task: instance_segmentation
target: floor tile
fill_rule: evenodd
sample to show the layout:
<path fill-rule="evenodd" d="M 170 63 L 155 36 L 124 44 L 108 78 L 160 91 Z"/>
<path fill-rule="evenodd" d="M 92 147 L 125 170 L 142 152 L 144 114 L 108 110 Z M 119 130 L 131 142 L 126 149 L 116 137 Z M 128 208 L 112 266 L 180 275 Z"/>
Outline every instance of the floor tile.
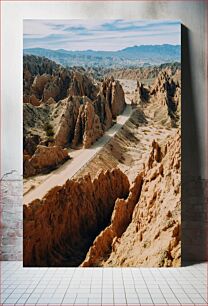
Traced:
<path fill-rule="evenodd" d="M 12 304 L 21 305 L 25 303 L 28 305 L 37 303 L 37 305 L 66 305 L 86 305 L 90 304 L 99 305 L 153 305 L 153 300 L 156 305 L 193 305 L 206 305 L 207 295 L 207 268 L 206 264 L 200 264 L 179 268 L 166 268 L 162 269 L 154 268 L 125 268 L 107 269 L 97 268 L 93 269 L 69 268 L 36 268 L 38 269 L 22 268 L 22 262 L 0 262 L 3 266 L 2 273 L 2 301 L 7 306 Z"/>

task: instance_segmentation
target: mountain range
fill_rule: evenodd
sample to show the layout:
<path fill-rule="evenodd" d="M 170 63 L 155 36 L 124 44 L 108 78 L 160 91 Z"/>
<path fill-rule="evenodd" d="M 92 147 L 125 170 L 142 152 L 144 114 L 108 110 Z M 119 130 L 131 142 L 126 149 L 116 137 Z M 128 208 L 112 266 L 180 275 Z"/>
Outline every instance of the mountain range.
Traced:
<path fill-rule="evenodd" d="M 36 55 L 46 57 L 64 66 L 72 67 L 72 66 L 93 67 L 91 66 L 100 67 L 116 68 L 119 67 L 133 67 L 137 66 L 140 67 L 142 66 L 157 65 L 168 62 L 180 62 L 181 52 L 181 45 L 176 45 L 164 44 L 162 45 L 144 45 L 128 47 L 124 49 L 116 51 L 97 51 L 93 50 L 75 51 L 64 50 L 64 49 L 53 50 L 41 48 L 31 48 L 23 50 L 24 54 Z"/>

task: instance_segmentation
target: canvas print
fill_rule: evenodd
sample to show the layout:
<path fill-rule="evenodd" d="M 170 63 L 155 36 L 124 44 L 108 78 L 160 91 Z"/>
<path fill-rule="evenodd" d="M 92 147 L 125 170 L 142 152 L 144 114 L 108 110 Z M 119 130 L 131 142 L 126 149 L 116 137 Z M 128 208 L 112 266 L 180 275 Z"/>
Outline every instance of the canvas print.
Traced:
<path fill-rule="evenodd" d="M 27 18 L 24 22 L 23 79 L 23 165 L 24 187 L 23 223 L 24 231 L 23 247 L 24 251 L 24 266 L 39 267 L 177 267 L 181 264 L 181 73 L 181 26 L 179 20 L 136 20 L 132 19 L 96 20 L 31 20 Z"/>

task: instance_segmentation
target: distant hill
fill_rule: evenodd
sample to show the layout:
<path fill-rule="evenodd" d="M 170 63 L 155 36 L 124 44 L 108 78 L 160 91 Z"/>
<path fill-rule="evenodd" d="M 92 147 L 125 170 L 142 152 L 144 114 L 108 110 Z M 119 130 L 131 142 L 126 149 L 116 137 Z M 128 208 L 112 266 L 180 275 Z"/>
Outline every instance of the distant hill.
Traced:
<path fill-rule="evenodd" d="M 62 49 L 57 50 L 53 50 L 41 48 L 36 48 L 24 49 L 24 54 L 30 54 L 39 56 L 43 56 L 55 61 L 60 64 L 64 66 L 79 66 L 88 67 L 92 66 L 101 67 L 108 67 L 116 68 L 142 66 L 157 65 L 168 62 L 180 62 L 181 53 L 181 49 L 180 45 L 174 45 L 165 44 L 161 45 L 148 45 L 134 46 L 130 47 L 117 51 L 96 51 L 92 50 L 80 51 L 70 51 Z"/>

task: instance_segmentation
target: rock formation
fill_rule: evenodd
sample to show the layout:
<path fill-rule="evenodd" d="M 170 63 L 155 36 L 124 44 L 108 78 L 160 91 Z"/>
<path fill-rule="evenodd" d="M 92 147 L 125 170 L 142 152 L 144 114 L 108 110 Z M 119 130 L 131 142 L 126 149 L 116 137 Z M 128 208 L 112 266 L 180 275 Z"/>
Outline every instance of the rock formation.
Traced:
<path fill-rule="evenodd" d="M 38 136 L 39 141 L 41 141 L 45 139 L 46 135 L 45 127 L 45 123 L 47 122 L 50 117 L 51 108 L 47 105 L 36 107 L 29 103 L 24 103 L 23 106 L 23 119 L 24 117 L 23 124 L 23 130 L 24 146 L 24 150 L 26 145 L 28 148 L 27 142 L 29 141 L 30 143 L 30 138 L 32 137 L 36 137 Z"/>
<path fill-rule="evenodd" d="M 174 127 L 178 126 L 180 123 L 181 101 L 181 90 L 180 73 L 178 70 L 175 75 L 172 75 L 170 70 L 164 70 L 159 73 L 158 77 L 155 81 L 150 90 L 150 94 L 154 97 L 154 99 L 159 101 L 161 108 L 165 106 L 167 113 L 171 121 L 171 125 Z"/>
<path fill-rule="evenodd" d="M 161 68 L 156 67 L 140 69 L 134 101 L 137 104 L 129 120 L 101 151 L 78 173 L 74 176 L 74 180 L 69 180 L 62 186 L 58 186 L 49 191 L 43 199 L 38 199 L 24 206 L 24 266 L 76 266 L 91 267 L 95 266 L 108 267 L 152 266 L 159 267 L 180 266 L 181 248 L 180 232 L 181 224 L 180 215 L 181 171 L 180 132 L 181 89 L 180 70 L 175 65 Z M 34 57 L 26 57 L 24 64 L 24 93 L 23 97 L 24 125 L 24 177 L 45 173 L 59 166 L 69 158 L 66 147 L 78 148 L 82 146 L 88 148 L 111 127 L 116 118 L 125 108 L 124 92 L 120 83 L 111 76 L 97 83 L 83 69 L 75 68 L 66 69 L 48 60 Z M 151 77 L 156 76 L 155 81 L 147 84 L 140 77 Z"/>
<path fill-rule="evenodd" d="M 60 100 L 59 99 L 60 93 L 61 88 L 62 90 L 62 86 L 59 85 L 59 81 L 60 80 L 56 79 L 55 80 L 46 84 L 42 93 L 42 102 L 46 102 L 50 99 L 52 98 L 53 99 L 56 101 Z"/>
<path fill-rule="evenodd" d="M 71 86 L 68 90 L 68 94 L 72 96 L 86 96 L 92 100 L 94 100 L 96 97 L 98 89 L 96 87 L 92 82 L 93 81 L 84 74 L 79 73 L 81 72 L 75 71 L 73 75 L 72 85 Z"/>
<path fill-rule="evenodd" d="M 181 219 L 180 218 L 180 135 L 178 131 L 177 134 L 165 145 L 161 147 L 154 141 L 152 144 L 152 150 L 143 170 L 136 178 L 126 200 L 121 199 L 117 199 L 111 219 L 111 224 L 102 231 L 96 238 L 81 266 L 128 266 L 152 266 L 157 267 L 180 266 L 181 249 L 180 238 Z"/>
<path fill-rule="evenodd" d="M 130 190 L 129 195 L 127 199 L 116 199 L 115 206 L 112 215 L 111 220 L 111 224 L 104 229 L 96 238 L 89 250 L 85 259 L 82 264 L 83 267 L 97 266 L 101 266 L 103 259 L 108 257 L 114 248 L 115 242 L 120 238 L 127 228 L 132 218 L 132 214 L 141 192 L 141 188 L 143 181 L 142 175 L 138 175 L 133 186 Z"/>
<path fill-rule="evenodd" d="M 45 103 L 48 105 L 55 104 L 56 102 L 51 96 Z"/>
<path fill-rule="evenodd" d="M 181 160 L 180 147 L 180 134 L 178 130 L 171 138 L 161 146 L 156 141 L 152 141 L 152 149 L 142 171 L 136 177 L 130 188 L 127 176 L 118 169 L 102 172 L 92 181 L 89 175 L 77 180 L 68 181 L 62 186 L 53 188 L 43 199 L 34 201 L 24 206 L 24 266 L 83 266 L 87 267 L 98 266 L 122 266 L 126 267 L 133 266 L 180 266 L 180 229 L 181 225 L 180 214 L 180 164 Z"/>
<path fill-rule="evenodd" d="M 55 187 L 41 200 L 36 200 L 29 204 L 23 206 L 24 214 L 24 266 L 78 266 L 84 259 L 87 251 L 94 239 L 99 233 L 109 223 L 116 198 L 124 198 L 128 195 L 129 185 L 127 178 L 119 169 L 100 173 L 97 179 L 92 181 L 89 175 L 78 181 L 68 180 L 63 186 Z"/>
<path fill-rule="evenodd" d="M 112 116 L 114 118 L 124 110 L 125 106 L 125 101 L 124 92 L 122 88 L 122 87 L 118 81 L 115 81 L 113 77 L 112 77 L 105 80 L 104 81 L 102 87 L 102 92 L 106 99 L 108 104 L 109 105 L 111 110 Z"/>
<path fill-rule="evenodd" d="M 166 125 L 170 127 L 176 127 L 180 126 L 181 98 L 181 92 L 180 72 L 181 71 L 177 70 L 173 75 L 171 69 L 165 69 L 160 72 L 155 80 L 151 86 L 144 86 L 144 84 L 139 81 L 137 83 L 137 87 L 135 93 L 134 102 L 138 103 L 143 107 L 149 102 L 150 106 L 149 107 L 150 113 L 154 116 L 155 120 L 159 122 L 163 125 Z"/>
<path fill-rule="evenodd" d="M 37 147 L 40 142 L 40 136 L 38 135 L 28 135 L 28 137 L 27 138 L 23 138 L 23 142 L 24 154 L 27 155 L 31 155 L 29 156 L 33 155 Z"/>
<path fill-rule="evenodd" d="M 45 85 L 49 82 L 50 78 L 50 75 L 48 75 L 44 73 L 44 74 L 35 76 L 34 80 L 31 87 L 32 87 L 33 92 L 35 92 L 41 99 L 42 95 Z"/>
<path fill-rule="evenodd" d="M 145 86 L 144 85 L 142 82 L 138 81 L 137 82 L 137 86 L 135 90 L 135 101 L 136 101 L 143 106 L 144 104 L 148 102 L 149 96 L 148 88 Z"/>
<path fill-rule="evenodd" d="M 128 79 L 137 80 L 135 79 L 144 80 L 149 80 L 154 79 L 157 77 L 161 70 L 165 69 L 169 69 L 171 70 L 171 74 L 175 74 L 177 70 L 181 70 L 181 64 L 177 62 L 173 63 L 165 63 L 158 66 L 152 66 L 142 67 L 138 68 L 138 67 L 133 68 L 117 69 L 112 69 L 106 70 L 103 72 L 107 77 L 112 76 L 117 79 Z"/>
<path fill-rule="evenodd" d="M 29 103 L 33 105 L 34 106 L 40 106 L 41 103 L 39 99 L 38 101 L 38 98 L 33 94 L 29 97 L 29 101 L 26 103 Z"/>
<path fill-rule="evenodd" d="M 88 148 L 109 128 L 111 127 L 113 122 L 112 118 L 116 118 L 125 108 L 125 102 L 124 93 L 121 85 L 112 78 L 105 80 L 103 84 L 98 84 L 88 77 L 84 69 L 66 69 L 46 59 L 32 56 L 25 56 L 24 61 L 23 106 L 24 154 L 27 156 L 30 150 L 29 147 L 32 138 L 39 139 L 37 144 L 48 146 L 49 143 L 55 146 L 81 146 Z M 25 160 L 29 159 L 25 156 Z M 31 172 L 27 171 L 27 175 Z"/>
<path fill-rule="evenodd" d="M 37 145 L 36 149 L 32 157 L 30 155 L 24 154 L 23 166 L 24 176 L 25 177 L 33 176 L 40 173 L 46 173 L 55 168 L 69 159 L 69 156 L 67 150 L 57 146 L 49 146 L 49 147 L 41 145 Z"/>
<path fill-rule="evenodd" d="M 45 103 L 49 98 L 53 98 L 55 101 L 59 101 L 67 96 L 67 91 L 72 81 L 73 71 L 69 69 L 64 68 L 54 62 L 44 58 L 33 56 L 24 56 L 23 61 L 23 95 L 25 103 L 30 103 L 30 96 L 34 96 L 41 102 Z"/>
<path fill-rule="evenodd" d="M 82 140 L 84 148 L 88 148 L 99 138 L 104 134 L 103 130 L 101 125 L 99 116 L 96 114 L 93 105 L 88 101 L 82 105 L 79 109 L 79 113 L 76 124 L 75 129 L 73 144 L 75 146 Z"/>
<path fill-rule="evenodd" d="M 112 115 L 109 104 L 104 96 L 100 91 L 96 98 L 93 102 L 93 106 L 94 106 L 96 114 L 99 116 L 100 120 L 100 121 L 102 125 L 103 130 L 105 130 L 109 129 L 112 125 Z"/>
<path fill-rule="evenodd" d="M 78 117 L 80 105 L 80 98 L 76 96 L 75 97 L 69 96 L 69 97 L 63 100 L 59 101 L 59 103 L 55 105 L 51 116 L 52 120 L 52 123 L 54 127 L 55 133 L 54 137 L 56 146 L 57 145 L 64 146 L 70 143 L 72 140 L 74 136 L 74 132 L 76 123 Z"/>

